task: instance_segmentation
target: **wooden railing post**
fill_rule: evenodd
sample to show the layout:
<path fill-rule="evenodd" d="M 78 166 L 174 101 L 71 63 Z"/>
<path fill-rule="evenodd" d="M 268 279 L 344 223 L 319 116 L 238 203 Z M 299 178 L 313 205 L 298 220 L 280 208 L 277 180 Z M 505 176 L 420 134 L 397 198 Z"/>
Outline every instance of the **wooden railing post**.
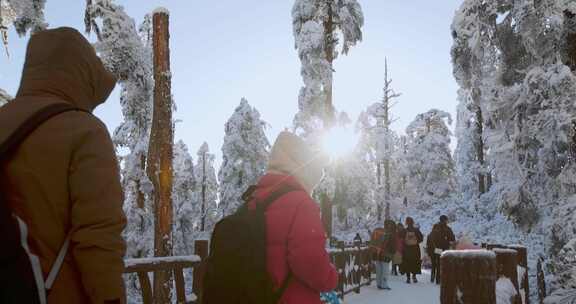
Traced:
<path fill-rule="evenodd" d="M 528 271 L 529 269 L 528 264 L 527 253 L 527 249 L 525 246 L 517 245 L 510 245 L 509 248 L 517 251 L 518 257 L 518 266 L 524 268 L 524 272 L 522 280 L 520 283 L 520 290 L 524 292 L 524 298 L 525 300 L 524 304 L 530 304 L 530 300 L 529 279 Z"/>
<path fill-rule="evenodd" d="M 197 298 L 197 303 L 202 303 L 202 298 L 203 280 L 206 268 L 206 258 L 208 257 L 209 243 L 207 240 L 196 240 L 194 244 L 195 254 L 199 256 L 202 261 L 199 266 L 194 268 L 193 277 L 193 291 Z"/>
<path fill-rule="evenodd" d="M 494 252 L 483 250 L 470 250 L 465 252 L 459 251 L 447 251 L 442 254 L 441 259 L 441 304 L 455 304 L 459 303 L 474 304 L 496 304 L 495 288 L 496 276 L 496 256 Z"/>
<path fill-rule="evenodd" d="M 520 290 L 518 282 L 517 266 L 518 266 L 518 257 L 517 251 L 513 249 L 508 249 L 496 248 L 492 251 L 494 251 L 496 255 L 497 265 L 497 270 L 498 276 L 503 276 L 509 279 L 515 287 L 517 294 L 514 298 L 512 304 L 522 304 L 522 299 L 520 295 Z"/>
<path fill-rule="evenodd" d="M 152 304 L 153 295 L 152 290 L 151 283 L 148 274 L 148 272 L 139 272 L 137 273 L 141 289 L 142 295 L 142 303 L 145 304 Z"/>

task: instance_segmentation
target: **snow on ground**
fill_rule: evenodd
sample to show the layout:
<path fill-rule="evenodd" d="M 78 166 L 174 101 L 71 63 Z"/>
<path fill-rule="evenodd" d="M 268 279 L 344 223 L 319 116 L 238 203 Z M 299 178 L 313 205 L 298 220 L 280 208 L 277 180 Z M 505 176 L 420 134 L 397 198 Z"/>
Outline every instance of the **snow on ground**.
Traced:
<path fill-rule="evenodd" d="M 418 276 L 419 283 L 413 284 L 407 284 L 405 280 L 406 276 L 390 276 L 389 279 L 390 286 L 392 290 L 378 290 L 374 284 L 370 286 L 362 288 L 360 294 L 351 293 L 344 298 L 344 304 L 370 304 L 383 303 L 406 304 L 440 304 L 440 289 L 438 285 L 430 283 L 430 277 L 428 272 L 424 271 L 424 273 Z"/>

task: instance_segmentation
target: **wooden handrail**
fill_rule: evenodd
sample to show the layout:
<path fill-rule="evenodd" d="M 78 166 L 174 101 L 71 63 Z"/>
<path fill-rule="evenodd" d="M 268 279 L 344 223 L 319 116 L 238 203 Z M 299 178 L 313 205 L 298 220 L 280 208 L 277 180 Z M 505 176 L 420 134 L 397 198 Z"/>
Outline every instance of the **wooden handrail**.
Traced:
<path fill-rule="evenodd" d="M 125 273 L 150 272 L 175 269 L 180 268 L 192 268 L 200 264 L 201 260 L 199 256 L 195 255 L 190 256 L 184 256 L 162 257 L 147 258 L 133 259 L 129 259 L 125 260 Z"/>
<path fill-rule="evenodd" d="M 207 257 L 207 241 L 197 241 L 195 244 L 195 250 L 198 255 L 188 256 L 161 257 L 134 259 L 125 260 L 125 274 L 137 274 L 141 289 L 143 304 L 151 304 L 153 299 L 153 293 L 151 281 L 149 276 L 149 272 L 168 271 L 173 274 L 176 288 L 176 294 L 178 303 L 190 303 L 186 301 L 184 274 L 183 273 L 184 269 L 193 268 L 194 272 L 193 288 L 194 296 L 198 297 L 198 301 L 201 302 L 202 279 L 204 270 L 204 266 L 201 257 Z M 342 299 L 346 294 L 353 292 L 360 292 L 361 287 L 371 285 L 373 268 L 368 247 L 351 247 L 332 248 L 328 250 L 332 261 L 335 265 L 339 274 L 339 284 L 337 290 Z M 347 273 L 344 271 L 347 269 L 351 270 Z"/>
<path fill-rule="evenodd" d="M 162 257 L 134 259 L 129 259 L 125 261 L 125 269 L 124 273 L 129 274 L 136 273 L 140 282 L 143 304 L 151 304 L 153 299 L 153 294 L 152 285 L 148 273 L 159 271 L 165 271 L 173 273 L 176 290 L 177 302 L 182 304 L 187 303 L 185 291 L 185 284 L 183 271 L 187 268 L 191 268 L 198 267 L 201 263 L 201 257 L 194 255 L 192 256 L 184 256 Z"/>

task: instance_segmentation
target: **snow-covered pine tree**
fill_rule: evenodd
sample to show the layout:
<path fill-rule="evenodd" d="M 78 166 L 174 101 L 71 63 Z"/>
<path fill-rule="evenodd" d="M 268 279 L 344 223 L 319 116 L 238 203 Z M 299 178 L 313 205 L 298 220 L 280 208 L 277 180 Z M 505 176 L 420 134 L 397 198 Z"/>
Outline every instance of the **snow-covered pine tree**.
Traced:
<path fill-rule="evenodd" d="M 195 224 L 196 230 L 204 234 L 203 237 L 208 236 L 214 225 L 218 217 L 217 211 L 218 189 L 219 185 L 216 176 L 216 171 L 214 165 L 215 156 L 209 152 L 209 148 L 208 143 L 204 142 L 197 153 L 197 162 L 194 168 L 194 172 L 196 184 L 194 191 L 194 197 L 193 201 L 196 202 L 196 212 L 199 216 Z"/>
<path fill-rule="evenodd" d="M 225 216 L 231 214 L 242 204 L 241 196 L 246 189 L 251 185 L 255 184 L 258 180 L 265 172 L 268 159 L 268 152 L 270 145 L 264 131 L 266 127 L 266 123 L 261 119 L 258 111 L 248 103 L 246 99 L 242 98 L 240 104 L 225 125 L 225 130 L 224 143 L 222 147 L 223 161 L 218 174 L 220 189 L 220 202 L 218 207 L 220 216 Z"/>
<path fill-rule="evenodd" d="M 352 155 L 343 158 L 334 166 L 335 174 L 334 205 L 337 206 L 337 213 L 340 225 L 335 228 L 341 231 L 357 231 L 363 229 L 366 220 L 375 214 L 375 201 L 376 177 L 374 163 L 366 158 L 365 152 L 358 148 Z"/>
<path fill-rule="evenodd" d="M 45 21 L 44 14 L 44 9 L 46 0 L 0 0 L 0 37 L 8 55 L 8 29 L 12 23 L 17 33 L 21 36 L 26 35 L 29 31 L 33 33 L 40 30 L 46 29 L 48 25 Z"/>
<path fill-rule="evenodd" d="M 417 115 L 414 121 L 407 127 L 406 132 L 408 136 L 408 143 L 407 152 L 405 156 L 408 167 L 408 182 L 407 186 L 414 195 L 409 201 L 415 202 L 417 207 L 421 208 L 425 208 L 447 197 L 453 193 L 455 189 L 454 172 L 454 164 L 449 146 L 451 133 L 446 124 L 452 124 L 450 113 L 434 109 L 425 113 Z"/>
<path fill-rule="evenodd" d="M 301 72 L 304 84 L 300 91 L 299 98 L 299 111 L 294 120 L 294 129 L 304 135 L 308 136 L 324 127 L 329 127 L 335 122 L 335 110 L 332 102 L 333 62 L 341 51 L 337 50 L 339 43 L 342 47 L 341 53 L 347 54 L 350 48 L 362 39 L 361 27 L 363 26 L 364 20 L 360 4 L 355 0 L 296 0 L 292 9 L 293 29 L 295 40 L 295 46 L 298 51 L 302 65 Z M 342 35 L 342 41 L 337 40 Z"/>
<path fill-rule="evenodd" d="M 184 142 L 180 140 L 174 145 L 174 158 L 173 162 L 174 170 L 173 206 L 174 210 L 173 243 L 173 247 L 174 255 L 180 256 L 185 255 L 192 255 L 194 252 L 194 241 L 198 235 L 194 228 L 194 224 L 202 216 L 197 211 L 198 201 L 194 201 L 194 190 L 196 187 L 196 180 L 193 161 Z"/>
<path fill-rule="evenodd" d="M 0 106 L 1 106 L 9 102 L 12 98 L 7 92 L 2 89 L 0 89 Z"/>
<path fill-rule="evenodd" d="M 98 39 L 95 47 L 108 69 L 113 72 L 118 79 L 121 86 L 121 93 L 120 100 L 124 120 L 114 132 L 113 139 L 117 147 L 128 149 L 129 153 L 121 158 L 122 162 L 122 176 L 126 199 L 124 208 L 128 218 L 128 226 L 124 232 L 128 242 L 127 251 L 127 257 L 146 257 L 152 255 L 153 241 L 153 211 L 149 195 L 152 191 L 152 186 L 145 172 L 151 121 L 153 80 L 152 73 L 152 58 L 150 36 L 150 17 L 146 16 L 139 32 L 136 28 L 134 20 L 126 14 L 124 8 L 110 1 L 98 0 L 87 0 L 85 16 L 86 30 L 96 32 Z M 96 21 L 100 19 L 101 27 Z"/>
<path fill-rule="evenodd" d="M 485 201 L 494 204 L 492 210 L 501 210 L 517 224 L 532 236 L 545 236 L 545 241 L 538 244 L 538 254 L 555 259 L 555 263 L 548 262 L 546 269 L 558 269 L 555 264 L 561 263 L 559 253 L 575 236 L 573 223 L 574 200 L 576 189 L 573 180 L 576 164 L 572 152 L 575 142 L 574 124 L 576 89 L 576 45 L 574 41 L 576 30 L 576 5 L 571 1 L 497 1 L 465 0 L 456 15 L 452 27 L 454 44 L 452 52 L 455 76 L 461 88 L 471 94 L 483 117 L 486 158 L 486 165 L 490 169 L 493 183 Z"/>
<path fill-rule="evenodd" d="M 367 113 L 373 118 L 374 124 L 371 131 L 374 150 L 376 158 L 378 197 L 378 220 L 382 219 L 383 214 L 385 219 L 390 219 L 391 189 L 391 158 L 393 151 L 393 142 L 394 134 L 390 127 L 393 120 L 390 111 L 394 99 L 401 96 L 401 94 L 395 93 L 391 86 L 392 81 L 389 77 L 388 70 L 387 59 L 385 59 L 385 73 L 383 95 L 381 102 L 375 103 L 368 108 Z"/>
<path fill-rule="evenodd" d="M 460 89 L 458 92 L 459 103 L 457 109 L 456 139 L 458 139 L 454 157 L 456 164 L 456 172 L 459 189 L 463 199 L 467 201 L 473 200 L 488 190 L 487 180 L 487 174 L 489 174 L 484 166 L 484 160 L 485 153 L 483 143 L 484 141 L 482 128 L 483 122 L 477 114 L 481 113 L 479 107 L 474 104 L 468 90 Z"/>

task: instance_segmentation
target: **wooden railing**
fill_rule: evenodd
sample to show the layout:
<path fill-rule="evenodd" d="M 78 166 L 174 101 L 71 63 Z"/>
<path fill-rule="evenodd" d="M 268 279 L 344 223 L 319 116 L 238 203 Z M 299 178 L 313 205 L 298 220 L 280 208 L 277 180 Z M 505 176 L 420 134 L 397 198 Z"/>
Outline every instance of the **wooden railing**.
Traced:
<path fill-rule="evenodd" d="M 164 257 L 137 259 L 129 259 L 125 261 L 125 274 L 136 274 L 140 283 L 142 299 L 142 304 L 149 304 L 153 303 L 154 296 L 151 282 L 149 274 L 160 271 L 172 272 L 175 285 L 177 304 L 192 303 L 201 303 L 202 299 L 202 279 L 204 270 L 204 266 L 202 262 L 208 253 L 208 241 L 195 241 L 195 253 L 198 255 L 188 256 Z M 328 249 L 331 259 L 337 269 L 339 276 L 337 291 L 341 298 L 352 292 L 360 293 L 361 287 L 370 285 L 372 281 L 373 266 L 372 266 L 370 253 L 368 247 L 364 246 L 345 246 L 341 243 L 339 248 L 334 248 Z M 186 295 L 184 272 L 185 269 L 194 269 L 192 294 Z"/>
<path fill-rule="evenodd" d="M 137 274 L 140 285 L 143 304 L 150 304 L 154 303 L 154 296 L 149 273 L 159 272 L 160 271 L 171 272 L 173 276 L 176 293 L 176 299 L 178 304 L 201 303 L 202 278 L 204 274 L 204 264 L 202 263 L 208 255 L 208 241 L 204 240 L 197 240 L 194 245 L 196 255 L 187 256 L 160 257 L 137 259 L 127 259 L 125 262 L 125 274 Z M 194 269 L 193 276 L 192 294 L 186 295 L 184 272 L 185 269 Z"/>
<path fill-rule="evenodd" d="M 337 289 L 339 296 L 343 299 L 345 295 L 353 292 L 360 293 L 361 287 L 370 285 L 372 281 L 373 266 L 371 260 L 370 252 L 367 246 L 346 246 L 340 245 L 340 248 L 334 248 L 328 249 L 333 263 L 336 267 L 339 275 L 339 279 Z"/>
<path fill-rule="evenodd" d="M 190 295 L 187 297 L 185 290 L 184 269 L 193 268 L 199 266 L 201 261 L 200 256 L 177 256 L 173 257 L 164 257 L 137 259 L 130 259 L 125 261 L 126 268 L 124 273 L 128 274 L 133 273 L 137 274 L 141 289 L 143 304 L 149 304 L 153 303 L 153 292 L 149 273 L 159 272 L 160 271 L 172 272 L 176 291 L 177 303 L 189 303 L 195 300 L 195 295 Z"/>

